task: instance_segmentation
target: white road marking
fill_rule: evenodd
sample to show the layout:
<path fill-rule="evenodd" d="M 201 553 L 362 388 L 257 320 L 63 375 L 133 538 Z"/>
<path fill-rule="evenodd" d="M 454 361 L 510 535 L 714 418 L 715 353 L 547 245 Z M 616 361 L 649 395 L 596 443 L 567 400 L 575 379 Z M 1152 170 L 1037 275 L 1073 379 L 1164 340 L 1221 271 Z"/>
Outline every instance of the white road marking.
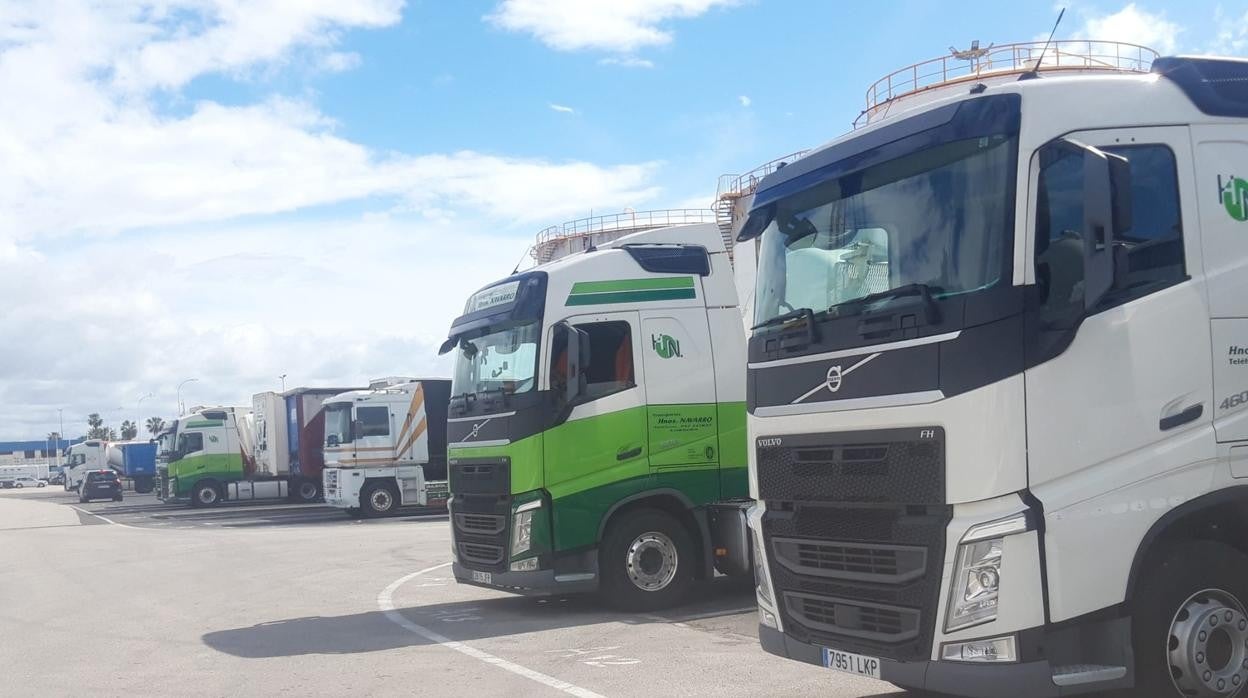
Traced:
<path fill-rule="evenodd" d="M 77 506 L 71 505 L 71 508 L 81 513 L 89 515 L 100 519 L 109 524 L 131 529 L 134 530 L 143 530 L 142 528 L 120 523 L 102 515 L 89 511 Z"/>
<path fill-rule="evenodd" d="M 413 622 L 403 615 L 396 609 L 393 598 L 396 591 L 407 582 L 421 575 L 448 567 L 452 564 L 448 562 L 408 574 L 396 580 L 380 592 L 377 597 L 377 605 L 387 618 L 404 629 L 439 645 L 549 687 L 580 698 L 604 698 L 600 694 L 485 652 L 458 641 L 453 640 Z"/>

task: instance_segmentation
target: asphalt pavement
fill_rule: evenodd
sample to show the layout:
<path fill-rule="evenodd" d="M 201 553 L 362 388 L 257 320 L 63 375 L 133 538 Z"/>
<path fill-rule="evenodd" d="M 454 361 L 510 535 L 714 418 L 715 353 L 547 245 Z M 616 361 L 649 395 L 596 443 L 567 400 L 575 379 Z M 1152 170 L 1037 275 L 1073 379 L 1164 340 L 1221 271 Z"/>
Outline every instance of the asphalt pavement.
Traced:
<path fill-rule="evenodd" d="M 606 609 L 593 597 L 523 598 L 454 583 L 449 567 L 450 530 L 444 513 L 416 510 L 377 520 L 354 520 L 325 505 L 233 504 L 205 510 L 161 503 L 150 495 L 127 494 L 125 501 L 80 504 L 75 496 L 57 487 L 0 494 L 0 695 L 217 696 L 292 695 L 657 696 L 821 695 L 833 697 L 906 696 L 887 684 L 775 658 L 758 648 L 752 590 L 724 579 L 701 586 L 692 605 L 656 614 L 626 614 Z"/>

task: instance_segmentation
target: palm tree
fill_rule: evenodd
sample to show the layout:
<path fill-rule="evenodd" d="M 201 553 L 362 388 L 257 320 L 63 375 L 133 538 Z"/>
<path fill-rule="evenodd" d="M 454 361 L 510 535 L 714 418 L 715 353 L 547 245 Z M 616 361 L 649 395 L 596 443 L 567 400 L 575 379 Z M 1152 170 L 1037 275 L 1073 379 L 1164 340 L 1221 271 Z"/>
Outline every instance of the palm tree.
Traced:
<path fill-rule="evenodd" d="M 90 413 L 87 418 L 89 429 L 87 434 L 87 438 L 94 439 L 107 439 L 109 430 L 103 426 L 103 420 L 98 413 Z"/>
<path fill-rule="evenodd" d="M 138 433 L 138 425 L 130 420 L 124 420 L 121 425 L 121 436 L 122 440 L 127 441 L 135 439 Z"/>
<path fill-rule="evenodd" d="M 165 423 L 163 419 L 159 417 L 151 417 L 147 419 L 145 426 L 148 432 L 154 437 L 158 435 L 165 427 Z"/>

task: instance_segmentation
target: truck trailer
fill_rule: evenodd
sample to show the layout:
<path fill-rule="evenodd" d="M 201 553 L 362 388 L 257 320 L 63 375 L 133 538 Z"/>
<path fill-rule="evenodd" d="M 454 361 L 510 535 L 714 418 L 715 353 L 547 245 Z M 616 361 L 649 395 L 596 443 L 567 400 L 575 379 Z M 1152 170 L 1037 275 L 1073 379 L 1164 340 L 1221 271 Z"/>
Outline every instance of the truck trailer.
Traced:
<path fill-rule="evenodd" d="M 371 381 L 369 389 L 345 392 L 325 400 L 324 495 L 327 504 L 344 510 L 352 517 L 375 517 L 392 513 L 402 506 L 443 506 L 447 498 L 446 415 L 450 389 L 450 380 L 401 378 L 394 377 Z"/>
<path fill-rule="evenodd" d="M 853 131 L 762 179 L 738 240 L 760 239 L 753 331 L 748 342 L 747 400 L 760 642 L 772 654 L 916 689 L 986 698 L 1070 695 L 1124 689 L 1137 696 L 1235 696 L 1248 679 L 1248 298 L 1248 60 L 1161 56 L 1141 47 L 1101 41 L 991 46 L 910 67 L 877 83 Z"/>
<path fill-rule="evenodd" d="M 109 442 L 106 446 L 106 460 L 108 467 L 118 472 L 121 477 L 129 479 L 135 492 L 148 493 L 153 490 L 156 472 L 156 444 L 150 441 Z"/>
<path fill-rule="evenodd" d="M 653 609 L 680 603 L 696 579 L 725 574 L 750 574 L 744 513 L 748 504 L 744 428 L 744 341 L 732 270 L 721 232 L 711 223 L 653 229 L 587 245 L 586 249 L 492 283 L 470 297 L 441 350 L 456 353 L 447 429 L 454 574 L 460 583 L 531 594 L 601 591 L 612 604 L 635 609 Z"/>
<path fill-rule="evenodd" d="M 265 392 L 254 395 L 252 409 L 256 439 L 256 473 L 269 477 L 287 477 L 289 484 L 289 494 L 294 501 L 308 503 L 316 501 L 321 497 L 324 462 L 323 448 L 325 428 L 324 402 L 329 398 L 359 388 L 349 387 L 300 387 L 280 393 Z"/>

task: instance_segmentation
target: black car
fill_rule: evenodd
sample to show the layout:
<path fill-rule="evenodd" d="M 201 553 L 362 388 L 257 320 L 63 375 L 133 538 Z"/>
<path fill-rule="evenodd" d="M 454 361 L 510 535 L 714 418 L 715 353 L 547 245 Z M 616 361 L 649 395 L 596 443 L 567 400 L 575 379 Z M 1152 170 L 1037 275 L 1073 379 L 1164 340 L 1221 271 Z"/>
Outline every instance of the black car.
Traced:
<path fill-rule="evenodd" d="M 111 499 L 115 501 L 123 501 L 121 481 L 116 472 L 112 470 L 95 470 L 87 472 L 84 480 L 81 484 L 79 502 L 85 503 L 93 499 Z"/>

